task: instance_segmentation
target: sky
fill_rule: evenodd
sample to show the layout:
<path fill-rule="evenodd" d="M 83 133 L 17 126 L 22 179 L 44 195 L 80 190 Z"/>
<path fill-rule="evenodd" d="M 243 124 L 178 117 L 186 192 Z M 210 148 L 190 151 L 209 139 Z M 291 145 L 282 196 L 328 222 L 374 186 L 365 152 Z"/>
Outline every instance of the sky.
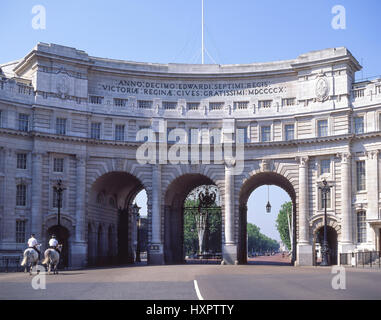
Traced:
<path fill-rule="evenodd" d="M 0 64 L 24 57 L 38 42 L 54 43 L 74 47 L 85 51 L 91 56 L 146 62 L 163 63 L 201 63 L 201 0 L 143 0 L 105 1 L 67 0 L 63 1 L 49 0 L 2 0 L 0 6 Z M 205 44 L 206 50 L 205 63 L 234 64 L 293 59 L 302 54 L 310 51 L 343 46 L 347 47 L 364 68 L 356 76 L 357 80 L 370 77 L 381 76 L 381 65 L 379 57 L 381 50 L 381 20 L 379 16 L 381 9 L 381 0 L 321 0 L 317 1 L 295 0 L 234 0 L 205 0 Z M 262 214 L 264 197 L 259 196 L 262 189 L 268 191 L 266 186 L 254 192 L 249 201 L 249 222 L 252 218 L 266 235 L 279 238 L 275 229 L 275 213 L 268 215 Z M 36 5 L 43 5 L 46 13 L 46 24 L 44 29 L 34 29 L 31 22 L 36 15 L 31 9 Z M 345 29 L 336 29 L 332 27 L 332 21 L 338 13 L 332 13 L 332 8 L 340 4 L 345 10 Z M 272 186 L 271 195 L 274 212 L 279 208 L 283 199 L 288 200 L 286 193 Z M 142 214 L 146 213 L 146 200 L 142 192 L 137 199 L 138 205 L 142 206 Z M 251 218 L 254 207 L 256 214 Z"/>

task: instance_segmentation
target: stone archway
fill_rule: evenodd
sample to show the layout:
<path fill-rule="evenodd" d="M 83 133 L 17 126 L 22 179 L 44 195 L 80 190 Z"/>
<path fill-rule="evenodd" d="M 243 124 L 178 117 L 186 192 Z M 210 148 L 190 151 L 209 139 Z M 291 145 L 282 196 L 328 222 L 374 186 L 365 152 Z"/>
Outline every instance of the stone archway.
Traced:
<path fill-rule="evenodd" d="M 112 171 L 102 175 L 95 180 L 90 189 L 88 206 L 89 210 L 88 221 L 88 246 L 91 250 L 91 261 L 100 264 L 108 264 L 117 262 L 122 264 L 129 263 L 134 263 L 135 254 L 133 251 L 133 229 L 134 225 L 131 221 L 134 219 L 132 207 L 133 201 L 138 193 L 145 187 L 139 178 L 130 173 L 122 171 Z M 111 225 L 116 226 L 115 233 L 113 228 L 109 228 Z"/>
<path fill-rule="evenodd" d="M 281 188 L 287 192 L 291 199 L 293 207 L 292 216 L 293 214 L 293 234 L 292 263 L 294 263 L 296 258 L 297 226 L 296 219 L 297 213 L 296 193 L 293 185 L 285 176 L 275 172 L 267 171 L 256 173 L 245 180 L 240 190 L 239 197 L 239 208 L 238 231 L 238 240 L 237 259 L 239 264 L 243 264 L 247 263 L 247 202 L 252 192 L 257 188 L 263 185 L 275 185 Z"/>
<path fill-rule="evenodd" d="M 184 263 L 185 259 L 184 248 L 183 244 L 184 240 L 184 202 L 189 193 L 198 186 L 205 185 L 216 185 L 216 183 L 210 178 L 202 174 L 194 173 L 189 174 L 185 174 L 178 177 L 171 182 L 166 190 L 164 198 L 164 259 L 166 264 Z"/>

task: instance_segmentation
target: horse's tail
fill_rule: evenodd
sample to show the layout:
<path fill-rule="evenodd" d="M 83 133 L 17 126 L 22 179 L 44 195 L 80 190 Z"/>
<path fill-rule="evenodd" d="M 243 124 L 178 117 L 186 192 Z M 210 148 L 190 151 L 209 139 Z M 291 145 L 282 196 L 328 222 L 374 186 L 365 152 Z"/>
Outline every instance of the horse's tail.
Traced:
<path fill-rule="evenodd" d="M 48 264 L 50 255 L 50 251 L 46 252 L 44 260 L 43 259 L 42 264 Z"/>
<path fill-rule="evenodd" d="M 25 266 L 27 262 L 29 256 L 29 252 L 26 252 L 24 255 L 24 257 L 21 263 L 21 266 Z"/>

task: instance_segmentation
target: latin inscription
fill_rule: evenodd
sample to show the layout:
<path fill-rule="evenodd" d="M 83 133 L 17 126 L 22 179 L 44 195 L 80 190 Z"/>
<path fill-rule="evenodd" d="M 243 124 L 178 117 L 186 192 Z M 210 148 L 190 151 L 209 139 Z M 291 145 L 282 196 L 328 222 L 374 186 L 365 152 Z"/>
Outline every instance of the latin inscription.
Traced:
<path fill-rule="evenodd" d="M 113 93 L 139 95 L 156 96 L 179 97 L 187 97 L 236 96 L 249 96 L 283 94 L 286 92 L 286 87 L 281 85 L 274 85 L 266 81 L 250 82 L 218 83 L 193 83 L 161 82 L 157 82 L 137 80 L 115 80 L 112 84 L 102 83 L 98 83 L 98 89 Z"/>

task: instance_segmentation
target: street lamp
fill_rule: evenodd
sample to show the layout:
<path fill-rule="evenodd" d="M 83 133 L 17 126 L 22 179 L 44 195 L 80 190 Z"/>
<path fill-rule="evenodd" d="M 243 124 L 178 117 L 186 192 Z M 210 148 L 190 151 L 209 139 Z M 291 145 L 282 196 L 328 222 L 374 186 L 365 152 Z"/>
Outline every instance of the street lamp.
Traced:
<path fill-rule="evenodd" d="M 141 262 L 140 253 L 140 233 L 141 223 L 140 212 L 139 214 L 140 207 L 135 203 L 133 206 L 133 212 L 135 215 L 137 219 L 137 227 L 136 242 L 137 240 L 136 249 L 136 257 L 135 261 L 137 262 Z"/>
<path fill-rule="evenodd" d="M 267 213 L 271 213 L 271 205 L 269 201 L 269 184 L 268 187 L 268 201 L 266 207 L 266 211 Z"/>
<path fill-rule="evenodd" d="M 322 249 L 321 248 L 322 256 L 322 261 L 320 265 L 323 266 L 327 266 L 329 265 L 328 260 L 328 252 L 329 250 L 327 238 L 327 195 L 330 191 L 331 185 L 330 187 L 325 179 L 319 184 L 319 188 L 321 191 L 323 196 L 324 208 L 324 235 Z"/>
<path fill-rule="evenodd" d="M 56 182 L 58 183 L 54 186 L 53 187 L 54 192 L 57 194 L 57 205 L 58 209 L 57 220 L 57 224 L 60 228 L 60 211 L 62 204 L 62 194 L 65 189 L 66 191 L 66 188 L 63 188 L 62 184 L 62 180 L 60 179 Z"/>

